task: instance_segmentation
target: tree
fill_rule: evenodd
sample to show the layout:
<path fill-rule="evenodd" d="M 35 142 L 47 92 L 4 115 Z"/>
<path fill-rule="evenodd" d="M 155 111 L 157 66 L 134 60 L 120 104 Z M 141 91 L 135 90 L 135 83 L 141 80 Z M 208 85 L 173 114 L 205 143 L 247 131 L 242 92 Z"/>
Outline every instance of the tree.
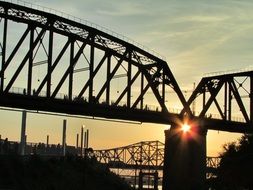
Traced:
<path fill-rule="evenodd" d="M 220 154 L 221 160 L 217 175 L 217 185 L 218 183 L 217 189 L 222 189 L 237 190 L 244 189 L 253 190 L 253 135 L 243 135 L 237 142 L 233 142 L 223 145 L 223 152 Z"/>

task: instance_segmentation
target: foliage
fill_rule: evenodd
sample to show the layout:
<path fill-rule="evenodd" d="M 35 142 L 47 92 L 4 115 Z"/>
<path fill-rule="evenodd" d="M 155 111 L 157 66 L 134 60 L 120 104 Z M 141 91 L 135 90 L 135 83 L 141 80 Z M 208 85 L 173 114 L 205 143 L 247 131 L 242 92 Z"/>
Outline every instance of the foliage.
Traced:
<path fill-rule="evenodd" d="M 231 190 L 248 189 L 253 189 L 253 135 L 244 135 L 236 142 L 228 143 L 223 146 L 223 152 L 220 154 L 221 158 L 220 166 L 219 167 L 216 181 L 217 185 L 216 189 L 227 189 Z"/>
<path fill-rule="evenodd" d="M 59 158 L 41 158 L 37 156 L 28 157 L 8 156 L 2 157 L 0 159 L 0 166 L 1 170 L 0 175 L 0 188 L 6 188 L 16 190 L 22 189 L 25 190 L 83 190 L 95 190 L 100 189 L 107 190 L 130 190 L 131 188 L 124 181 L 114 174 L 110 172 L 108 168 L 105 167 L 100 164 L 94 159 L 82 159 L 75 157 Z"/>

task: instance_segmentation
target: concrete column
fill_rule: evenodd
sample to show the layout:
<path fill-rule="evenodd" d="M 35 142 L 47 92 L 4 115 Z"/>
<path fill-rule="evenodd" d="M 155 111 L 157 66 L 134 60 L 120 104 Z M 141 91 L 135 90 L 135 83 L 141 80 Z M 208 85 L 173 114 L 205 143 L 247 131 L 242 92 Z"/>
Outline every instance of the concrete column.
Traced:
<path fill-rule="evenodd" d="M 191 126 L 190 132 L 183 132 L 180 125 L 173 125 L 170 130 L 165 130 L 165 150 L 164 157 L 163 180 L 163 190 L 205 190 L 206 168 L 206 130 L 200 127 L 196 126 Z"/>
<path fill-rule="evenodd" d="M 19 152 L 21 156 L 24 156 L 25 154 L 26 136 L 26 124 L 27 112 L 24 110 L 22 113 L 22 117 L 21 132 L 20 147 Z"/>
<path fill-rule="evenodd" d="M 66 128 L 67 122 L 64 118 L 63 123 L 63 128 L 62 143 L 62 156 L 65 156 L 66 152 Z"/>
<path fill-rule="evenodd" d="M 158 178 L 158 173 L 156 170 L 154 173 L 154 190 L 158 190 L 158 180 L 159 176 Z"/>

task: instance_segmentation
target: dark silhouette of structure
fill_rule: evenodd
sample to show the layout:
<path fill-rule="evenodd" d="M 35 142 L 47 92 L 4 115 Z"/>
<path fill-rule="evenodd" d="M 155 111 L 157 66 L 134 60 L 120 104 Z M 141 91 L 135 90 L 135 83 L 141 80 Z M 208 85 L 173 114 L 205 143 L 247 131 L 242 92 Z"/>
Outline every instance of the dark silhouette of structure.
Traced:
<path fill-rule="evenodd" d="M 149 170 L 163 170 L 164 160 L 164 148 L 165 144 L 159 141 L 143 141 L 137 143 L 121 147 L 117 147 L 109 149 L 99 150 L 94 150 L 89 153 L 89 157 L 95 157 L 99 162 L 107 164 L 108 167 L 113 168 L 131 169 L 135 169 L 137 164 L 138 169 Z M 214 171 L 219 165 L 220 157 L 206 157 L 207 172 L 213 173 Z"/>
<path fill-rule="evenodd" d="M 109 149 L 99 150 L 94 150 L 90 152 L 89 157 L 94 157 L 101 163 L 103 163 L 120 175 L 124 178 L 128 179 L 129 183 L 136 184 L 138 181 L 138 186 L 142 188 L 143 184 L 152 184 L 155 190 L 158 184 L 161 185 L 162 183 L 162 174 L 164 162 L 164 143 L 157 141 L 145 141 L 121 147 L 117 147 Z M 210 179 L 211 177 L 216 176 L 217 168 L 219 166 L 220 158 L 218 157 L 206 157 L 206 179 Z M 119 168 L 122 171 L 118 172 Z M 126 176 L 127 171 L 129 174 Z"/>
<path fill-rule="evenodd" d="M 0 15 L 2 27 L 1 55 L 2 60 L 0 74 L 0 106 L 40 111 L 52 112 L 135 121 L 170 124 L 172 128 L 165 132 L 164 177 L 163 190 L 198 189 L 204 189 L 206 149 L 206 134 L 208 129 L 244 133 L 252 133 L 253 113 L 252 103 L 253 99 L 253 71 L 223 74 L 203 78 L 194 91 L 187 102 L 184 97 L 166 61 L 155 54 L 106 31 L 100 30 L 93 26 L 54 14 L 7 2 L 0 1 Z M 183 108 L 180 113 L 173 113 L 165 102 L 167 89 L 172 89 L 176 95 Z M 191 111 L 190 107 L 201 94 L 203 98 L 203 107 L 199 114 L 195 111 Z M 185 121 L 191 125 L 191 132 L 186 135 L 179 129 Z M 147 92 L 151 92 L 152 97 L 157 103 L 153 109 L 145 104 L 149 97 Z M 242 116 L 242 121 L 233 117 L 234 105 L 238 107 Z M 19 35 L 12 37 L 9 32 L 15 23 L 19 30 Z M 217 108 L 219 114 L 217 118 L 207 113 L 213 107 Z M 44 67 L 42 76 L 36 78 L 34 69 Z M 23 77 L 25 84 L 21 89 L 14 86 L 20 84 L 18 79 Z M 244 96 L 248 97 L 249 110 L 245 106 L 246 104 L 241 100 Z M 114 83 L 120 79 L 120 86 Z M 185 146 L 181 147 L 183 141 Z M 194 177 L 190 173 L 195 173 Z"/>

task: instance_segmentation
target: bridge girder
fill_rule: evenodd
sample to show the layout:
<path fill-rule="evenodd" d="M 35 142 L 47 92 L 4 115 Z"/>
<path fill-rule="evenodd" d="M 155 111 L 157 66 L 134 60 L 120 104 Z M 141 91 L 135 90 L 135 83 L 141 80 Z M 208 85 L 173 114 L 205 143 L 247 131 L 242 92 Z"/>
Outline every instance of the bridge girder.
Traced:
<path fill-rule="evenodd" d="M 2 62 L 0 72 L 0 106 L 71 114 L 146 122 L 172 124 L 182 120 L 186 116 L 208 129 L 221 130 L 235 132 L 252 132 L 253 105 L 248 112 L 239 96 L 238 89 L 234 80 L 229 82 L 225 76 L 221 80 L 220 76 L 203 78 L 187 103 L 166 61 L 139 47 L 94 27 L 46 12 L 7 2 L 0 1 L 0 10 L 1 26 L 0 35 L 2 35 L 1 48 Z M 191 104 L 200 95 L 206 96 L 206 92 L 210 93 L 209 99 L 203 103 L 203 109 L 200 114 L 195 116 L 190 109 Z M 229 93 L 233 95 L 244 117 L 244 121 L 232 121 L 230 99 Z M 166 97 L 166 92 L 169 88 L 175 92 L 177 101 L 183 106 L 181 113 L 172 113 L 169 108 L 174 106 L 175 101 L 170 97 Z M 222 106 L 216 98 L 223 86 L 227 86 L 225 106 L 226 112 L 222 112 Z M 212 104 L 216 105 L 221 118 L 207 118 L 206 114 Z M 150 100 L 157 103 L 151 112 L 147 105 Z M 252 81 L 250 89 L 250 105 L 252 105 Z M 19 35 L 12 36 L 12 34 L 18 27 Z M 171 99 L 172 106 L 165 103 L 167 99 Z M 36 67 L 38 72 L 40 76 L 36 80 Z M 14 87 L 21 84 L 21 88 Z M 250 74 L 246 76 L 252 78 Z"/>

